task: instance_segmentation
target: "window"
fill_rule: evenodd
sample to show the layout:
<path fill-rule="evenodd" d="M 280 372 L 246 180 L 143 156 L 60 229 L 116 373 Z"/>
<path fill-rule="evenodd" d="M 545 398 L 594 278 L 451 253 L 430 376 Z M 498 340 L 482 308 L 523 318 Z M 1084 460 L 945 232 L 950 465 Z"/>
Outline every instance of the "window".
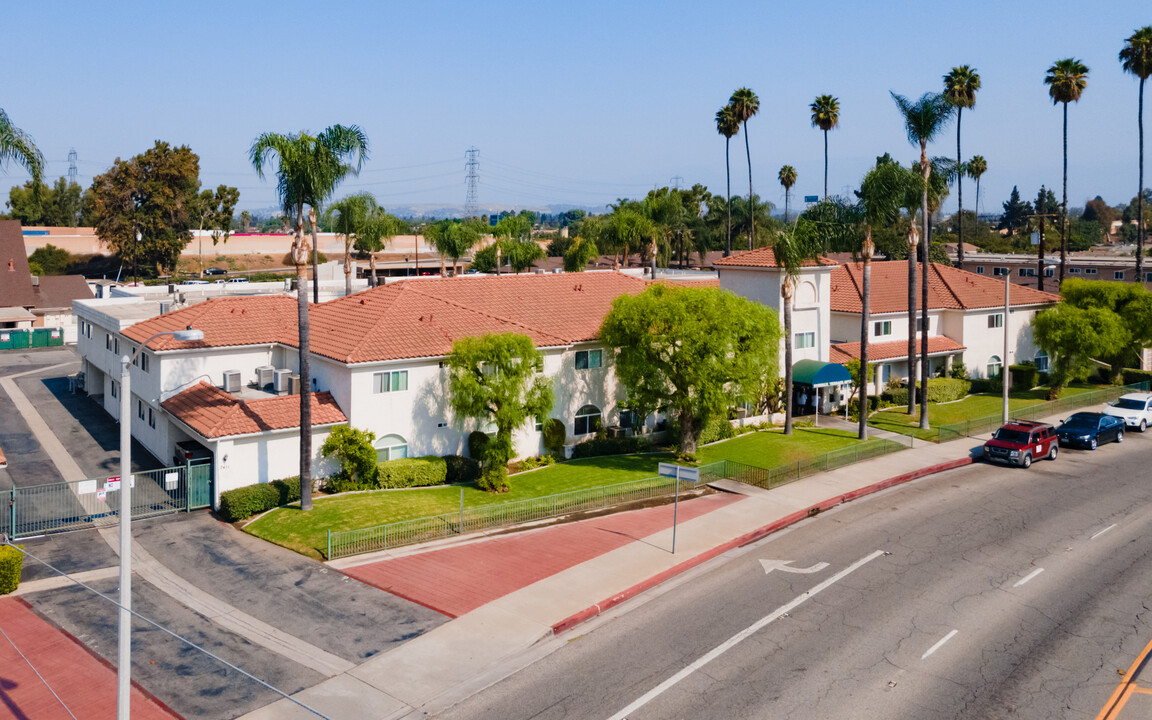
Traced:
<path fill-rule="evenodd" d="M 113 342 L 114 346 L 114 352 L 118 357 L 120 352 L 119 345 L 119 341 L 118 337 L 113 339 L 115 340 Z"/>
<path fill-rule="evenodd" d="M 1152 272 L 1148 273 L 1145 273 L 1144 281 L 1147 282 L 1152 282 Z"/>
<path fill-rule="evenodd" d="M 803 332 L 801 333 L 795 333 L 794 348 L 799 349 L 811 348 L 815 346 L 815 332 Z"/>
<path fill-rule="evenodd" d="M 988 328 L 1002 328 L 1004 319 L 1003 313 L 996 313 L 988 315 Z"/>
<path fill-rule="evenodd" d="M 918 314 L 916 322 L 917 332 L 930 332 L 932 317 L 924 318 Z M 925 320 L 927 324 L 925 326 Z"/>
<path fill-rule="evenodd" d="M 1034 363 L 1040 372 L 1049 372 L 1049 357 L 1043 353 L 1038 353 L 1034 359 Z"/>
<path fill-rule="evenodd" d="M 1068 272 L 1071 274 L 1080 274 L 1081 270 L 1080 268 L 1072 267 L 1073 268 L 1068 268 Z"/>
<path fill-rule="evenodd" d="M 892 331 L 891 321 L 879 321 L 874 323 L 874 334 L 876 337 L 890 335 Z"/>
<path fill-rule="evenodd" d="M 1045 277 L 1054 277 L 1055 273 L 1055 269 L 1051 267 L 1047 267 L 1044 272 Z"/>
<path fill-rule="evenodd" d="M 1114 279 L 1117 280 L 1124 280 L 1125 278 L 1125 272 L 1123 271 L 1115 271 L 1114 274 Z"/>
<path fill-rule="evenodd" d="M 1084 274 L 1089 275 L 1093 275 L 1097 274 L 1097 268 L 1092 267 L 1094 268 L 1085 268 L 1084 270 Z"/>
<path fill-rule="evenodd" d="M 999 356 L 994 355 L 989 358 L 986 368 L 986 378 L 992 378 L 996 377 L 1000 374 L 1002 362 Z"/>
<path fill-rule="evenodd" d="M 621 409 L 619 412 L 619 427 L 627 429 L 633 427 L 633 414 L 631 410 L 625 409 Z"/>
<path fill-rule="evenodd" d="M 138 400 L 138 404 L 137 413 L 139 419 L 144 421 L 145 417 L 144 407 L 142 401 L 142 400 Z"/>
<path fill-rule="evenodd" d="M 542 432 L 544 420 L 544 418 L 540 416 L 536 416 L 534 419 L 534 427 L 536 432 Z"/>
<path fill-rule="evenodd" d="M 149 355 L 145 352 L 142 351 L 139 355 L 140 368 L 144 372 L 149 372 Z"/>
<path fill-rule="evenodd" d="M 889 364 L 882 365 L 880 370 L 879 377 L 881 384 L 886 385 L 890 381 L 891 373 L 891 365 Z"/>
<path fill-rule="evenodd" d="M 575 368 L 579 370 L 582 369 L 592 369 L 602 367 L 602 350 L 579 351 L 575 352 Z"/>
<path fill-rule="evenodd" d="M 149 406 L 147 412 L 149 426 L 154 429 L 156 427 L 155 416 L 153 409 Z"/>
<path fill-rule="evenodd" d="M 92 327 L 90 322 L 86 324 L 86 337 L 90 339 L 91 337 L 91 329 Z"/>
<path fill-rule="evenodd" d="M 116 381 L 111 381 L 111 396 L 117 399 L 119 390 L 119 383 Z"/>
<path fill-rule="evenodd" d="M 390 434 L 378 439 L 374 444 L 377 454 L 377 458 L 379 462 L 404 458 L 408 458 L 408 448 L 407 441 L 399 435 Z"/>
<path fill-rule="evenodd" d="M 112 350 L 112 338 L 110 334 L 106 333 L 105 340 L 106 338 L 106 349 L 110 351 Z"/>
<path fill-rule="evenodd" d="M 983 266 L 977 266 L 976 270 L 977 274 L 981 274 L 981 275 L 985 274 L 985 270 Z"/>
<path fill-rule="evenodd" d="M 601 411 L 596 406 L 590 405 L 585 405 L 578 410 L 575 416 L 574 425 L 574 435 L 585 435 L 594 433 L 601 427 Z"/>
<path fill-rule="evenodd" d="M 1023 267 L 1018 269 L 1018 274 L 1020 277 L 1024 277 L 1028 276 L 1029 272 L 1029 268 L 1023 268 Z"/>
<path fill-rule="evenodd" d="M 449 424 L 445 421 L 441 421 L 437 423 L 437 428 L 446 428 Z"/>
<path fill-rule="evenodd" d="M 994 276 L 1001 276 L 1008 275 L 1010 272 L 1009 268 L 1005 267 L 994 267 L 993 272 Z"/>
<path fill-rule="evenodd" d="M 386 372 L 374 373 L 373 378 L 374 387 L 373 392 L 377 393 L 406 391 L 408 388 L 408 375 L 407 371 L 392 371 Z"/>

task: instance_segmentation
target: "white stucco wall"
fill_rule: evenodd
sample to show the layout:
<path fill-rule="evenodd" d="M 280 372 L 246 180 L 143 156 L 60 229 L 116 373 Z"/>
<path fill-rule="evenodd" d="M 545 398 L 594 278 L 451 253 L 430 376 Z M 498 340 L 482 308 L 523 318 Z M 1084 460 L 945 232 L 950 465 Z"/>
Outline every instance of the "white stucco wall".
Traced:
<path fill-rule="evenodd" d="M 830 301 L 831 269 L 827 267 L 802 268 L 793 296 L 792 333 L 815 332 L 815 345 L 811 348 L 799 349 L 793 345 L 793 362 L 805 359 L 828 361 L 829 346 L 832 336 Z M 719 272 L 720 287 L 772 308 L 776 311 L 782 333 L 784 328 L 783 305 L 780 291 L 783 274 L 776 268 L 722 268 Z M 781 337 L 780 354 L 783 359 L 785 338 Z M 785 370 L 781 361 L 781 374 Z"/>
<path fill-rule="evenodd" d="M 974 377 L 987 377 L 986 366 L 991 356 L 999 356 L 1005 362 L 1003 328 L 988 328 L 988 315 L 1003 314 L 1003 308 L 977 310 L 969 311 L 963 319 L 964 337 L 962 341 L 965 346 L 964 361 L 970 375 Z M 1009 356 L 1006 364 L 1015 364 L 1025 361 L 1033 361 L 1038 351 L 1032 336 L 1031 322 L 1037 311 L 1035 306 L 1011 308 L 1007 320 L 1009 335 Z"/>

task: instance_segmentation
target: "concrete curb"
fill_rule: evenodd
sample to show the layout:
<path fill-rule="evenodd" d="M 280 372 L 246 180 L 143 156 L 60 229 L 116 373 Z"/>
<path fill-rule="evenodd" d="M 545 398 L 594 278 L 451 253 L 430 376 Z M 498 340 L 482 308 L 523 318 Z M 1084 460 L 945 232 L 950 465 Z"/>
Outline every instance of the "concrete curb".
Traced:
<path fill-rule="evenodd" d="M 872 494 L 933 474 L 972 464 L 976 458 L 968 457 L 929 466 L 893 477 L 856 490 L 833 497 L 800 511 L 792 513 L 758 529 L 740 536 L 696 556 L 568 617 L 552 625 L 552 635 L 558 635 L 599 615 L 603 612 L 703 563 L 733 549 L 752 543 L 802 520 L 841 504 Z"/>

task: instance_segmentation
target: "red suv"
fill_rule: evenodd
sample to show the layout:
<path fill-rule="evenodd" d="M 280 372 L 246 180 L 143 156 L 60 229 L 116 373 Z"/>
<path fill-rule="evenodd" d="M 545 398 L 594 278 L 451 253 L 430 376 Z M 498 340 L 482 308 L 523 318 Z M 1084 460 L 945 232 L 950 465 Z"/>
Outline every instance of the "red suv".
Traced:
<path fill-rule="evenodd" d="M 1005 463 L 1026 468 L 1030 466 L 1033 460 L 1046 458 L 1050 460 L 1056 459 L 1059 448 L 1055 428 L 1049 424 L 1029 421 L 1012 421 L 998 429 L 993 435 L 992 439 L 986 442 L 983 448 L 983 455 L 986 460 Z"/>

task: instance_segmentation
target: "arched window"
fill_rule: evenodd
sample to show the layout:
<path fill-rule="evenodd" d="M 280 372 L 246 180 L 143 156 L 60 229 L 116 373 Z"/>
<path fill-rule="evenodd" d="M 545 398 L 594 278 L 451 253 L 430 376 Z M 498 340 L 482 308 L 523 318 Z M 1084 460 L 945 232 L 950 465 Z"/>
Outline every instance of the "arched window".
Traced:
<path fill-rule="evenodd" d="M 399 435 L 389 434 L 376 440 L 374 444 L 377 454 L 378 461 L 384 461 L 408 457 L 408 448 L 407 441 Z"/>
<path fill-rule="evenodd" d="M 1000 356 L 993 355 L 988 360 L 986 368 L 986 377 L 990 379 L 998 376 L 1001 371 L 1002 362 Z"/>
<path fill-rule="evenodd" d="M 578 410 L 575 416 L 574 427 L 574 435 L 584 435 L 594 433 L 601 427 L 601 410 L 595 406 L 591 405 L 585 405 Z"/>

